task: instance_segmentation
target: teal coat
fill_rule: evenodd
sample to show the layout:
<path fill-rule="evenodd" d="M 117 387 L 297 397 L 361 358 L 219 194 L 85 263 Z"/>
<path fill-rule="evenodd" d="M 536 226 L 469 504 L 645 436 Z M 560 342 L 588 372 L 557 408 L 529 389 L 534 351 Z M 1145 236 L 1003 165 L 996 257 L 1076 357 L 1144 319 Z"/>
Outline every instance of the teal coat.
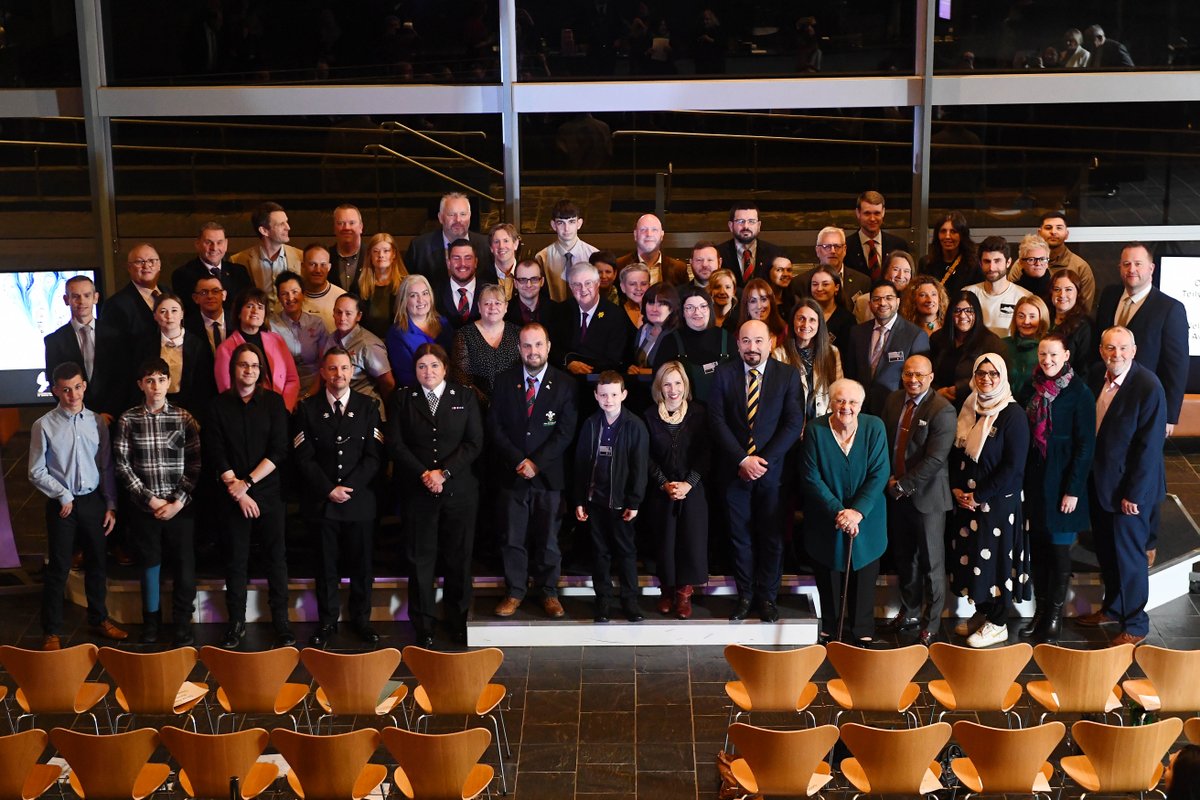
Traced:
<path fill-rule="evenodd" d="M 891 471 L 884 425 L 879 418 L 860 413 L 858 431 L 848 457 L 840 448 L 830 427 L 830 418 L 826 416 L 810 421 L 805 435 L 800 479 L 805 497 L 804 540 L 808 555 L 823 567 L 839 571 L 844 568 L 846 536 L 836 529 L 834 519 L 843 508 L 851 508 L 864 515 L 852 547 L 852 569 L 857 570 L 880 558 L 887 546 L 886 506 L 884 490 Z"/>

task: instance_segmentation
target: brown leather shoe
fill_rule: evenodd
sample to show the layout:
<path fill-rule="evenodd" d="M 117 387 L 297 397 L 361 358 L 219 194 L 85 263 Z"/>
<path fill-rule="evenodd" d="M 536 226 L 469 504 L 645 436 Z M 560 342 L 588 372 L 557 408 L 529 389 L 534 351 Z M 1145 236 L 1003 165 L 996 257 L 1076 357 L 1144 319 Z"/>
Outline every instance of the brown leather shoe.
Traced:
<path fill-rule="evenodd" d="M 691 618 L 693 611 L 691 600 L 694 588 L 690 585 L 686 585 L 675 591 L 675 610 L 677 618 L 681 620 L 686 620 Z"/>
<path fill-rule="evenodd" d="M 1101 610 L 1099 610 L 1088 614 L 1076 617 L 1075 622 L 1079 625 L 1085 627 L 1098 627 L 1105 624 L 1112 624 L 1117 621 Z"/>
<path fill-rule="evenodd" d="M 57 651 L 61 650 L 60 636 L 53 634 L 47 634 L 44 638 L 42 648 L 43 651 Z"/>
<path fill-rule="evenodd" d="M 122 641 L 128 638 L 129 634 L 125 631 L 114 624 L 110 619 L 107 618 L 91 629 L 98 635 L 116 641 Z"/>
<path fill-rule="evenodd" d="M 672 612 L 675 600 L 675 591 L 673 587 L 665 586 L 660 587 L 661 595 L 656 604 L 656 610 L 663 615 L 667 615 Z"/>
<path fill-rule="evenodd" d="M 557 596 L 546 596 L 543 601 L 543 609 L 548 617 L 557 619 L 565 616 L 565 611 Z"/>
<path fill-rule="evenodd" d="M 521 603 L 521 599 L 509 596 L 503 599 L 496 607 L 494 612 L 497 616 L 504 617 L 511 617 L 519 607 Z"/>
<path fill-rule="evenodd" d="M 1136 645 L 1144 641 L 1146 637 L 1132 634 L 1126 631 L 1123 631 L 1112 639 L 1109 646 L 1118 646 L 1126 644 L 1131 644 Z"/>

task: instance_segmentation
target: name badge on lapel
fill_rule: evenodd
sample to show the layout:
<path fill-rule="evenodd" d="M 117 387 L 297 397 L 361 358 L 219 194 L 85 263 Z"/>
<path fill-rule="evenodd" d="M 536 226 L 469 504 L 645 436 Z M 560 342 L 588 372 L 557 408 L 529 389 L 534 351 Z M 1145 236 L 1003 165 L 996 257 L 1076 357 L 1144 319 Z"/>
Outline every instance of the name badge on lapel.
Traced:
<path fill-rule="evenodd" d="M 889 363 L 902 363 L 904 360 L 904 355 L 903 351 L 889 351 L 887 355 Z"/>
<path fill-rule="evenodd" d="M 928 421 L 923 419 L 919 419 L 921 420 L 917 420 L 917 426 L 920 427 L 925 427 L 928 425 Z"/>

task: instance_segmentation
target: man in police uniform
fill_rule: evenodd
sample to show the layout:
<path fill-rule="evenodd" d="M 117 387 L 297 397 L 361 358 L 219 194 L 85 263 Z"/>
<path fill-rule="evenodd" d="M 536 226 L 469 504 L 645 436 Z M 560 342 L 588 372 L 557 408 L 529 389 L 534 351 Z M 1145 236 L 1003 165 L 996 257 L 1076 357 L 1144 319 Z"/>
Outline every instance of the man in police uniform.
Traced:
<path fill-rule="evenodd" d="M 326 389 L 302 401 L 295 414 L 296 431 L 293 444 L 305 488 L 301 510 L 309 522 L 317 545 L 316 586 L 320 626 L 309 640 L 314 647 L 322 647 L 335 635 L 340 611 L 338 561 L 339 549 L 343 554 L 350 580 L 349 615 L 351 629 L 366 643 L 375 644 L 380 637 L 370 625 L 373 533 L 377 505 L 371 485 L 381 464 L 383 438 L 379 413 L 374 400 L 349 388 L 354 366 L 345 348 L 332 347 L 323 355 L 320 371 Z"/>

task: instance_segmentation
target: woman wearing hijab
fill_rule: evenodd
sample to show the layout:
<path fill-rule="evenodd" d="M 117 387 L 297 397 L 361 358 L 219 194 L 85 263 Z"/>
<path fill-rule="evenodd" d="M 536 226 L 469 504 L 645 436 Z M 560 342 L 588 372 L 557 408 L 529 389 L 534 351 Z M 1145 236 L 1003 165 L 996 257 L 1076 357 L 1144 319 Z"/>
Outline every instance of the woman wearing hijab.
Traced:
<path fill-rule="evenodd" d="M 982 648 L 1008 641 L 1007 619 L 1013 599 L 1028 599 L 1028 555 L 1022 521 L 1021 493 L 1029 444 L 1029 426 L 1024 413 L 1011 394 L 1004 357 L 988 351 L 975 359 L 970 392 L 959 413 L 955 444 L 950 457 L 951 488 L 956 505 L 950 530 L 950 551 L 947 556 L 952 594 L 968 598 L 976 607 L 975 616 L 955 627 L 955 634 L 967 636 L 970 647 Z"/>
<path fill-rule="evenodd" d="M 1020 630 L 1021 637 L 1054 643 L 1058 641 L 1063 609 L 1071 572 L 1070 549 L 1077 532 L 1090 528 L 1087 485 L 1095 444 L 1095 399 L 1081 376 L 1075 373 L 1070 362 L 1072 355 L 1062 333 L 1048 333 L 1037 346 L 1038 363 L 1032 378 L 1033 394 L 1027 409 L 1032 441 L 1025 472 L 1025 507 L 1030 537 L 1036 610 L 1032 621 Z"/>

